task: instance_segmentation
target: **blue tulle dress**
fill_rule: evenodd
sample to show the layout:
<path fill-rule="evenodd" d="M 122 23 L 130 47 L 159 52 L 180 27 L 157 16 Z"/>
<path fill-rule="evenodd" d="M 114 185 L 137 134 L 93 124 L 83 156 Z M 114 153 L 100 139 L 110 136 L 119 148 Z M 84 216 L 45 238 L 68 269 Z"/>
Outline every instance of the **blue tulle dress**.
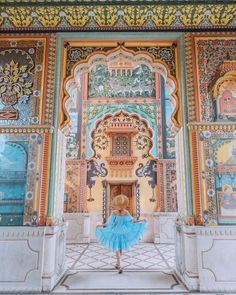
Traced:
<path fill-rule="evenodd" d="M 141 221 L 137 223 L 134 223 L 132 216 L 129 214 L 123 216 L 119 216 L 112 213 L 109 218 L 107 223 L 106 223 L 104 228 L 96 228 L 95 233 L 97 240 L 109 250 L 113 251 L 122 250 L 126 250 L 130 247 L 137 243 L 144 233 L 147 227 L 147 221 Z"/>

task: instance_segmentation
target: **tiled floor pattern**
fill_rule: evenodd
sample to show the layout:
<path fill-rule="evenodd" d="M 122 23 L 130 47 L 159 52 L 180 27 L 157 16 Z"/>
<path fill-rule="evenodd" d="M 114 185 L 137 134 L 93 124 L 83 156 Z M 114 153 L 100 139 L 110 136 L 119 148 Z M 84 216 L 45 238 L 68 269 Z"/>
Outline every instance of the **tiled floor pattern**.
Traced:
<path fill-rule="evenodd" d="M 167 245 L 167 248 L 155 245 L 151 243 L 140 244 L 136 245 L 130 250 L 124 252 L 122 259 L 122 266 L 124 269 L 141 270 L 163 270 L 169 269 L 173 266 L 174 256 L 174 245 Z M 116 262 L 115 255 L 113 252 L 110 252 L 100 245 L 95 243 L 83 248 L 84 245 L 77 248 L 68 249 L 67 255 L 69 256 L 69 267 L 74 270 L 114 270 L 114 266 Z M 74 258 L 75 263 L 71 265 L 73 258 Z M 75 255 L 75 250 L 79 254 Z"/>
<path fill-rule="evenodd" d="M 67 245 L 67 273 L 58 286 L 54 290 L 53 294 L 132 294 L 188 294 L 187 290 L 178 279 L 172 270 L 174 262 L 174 246 L 169 244 L 163 245 L 157 245 L 150 243 L 140 243 L 128 251 L 125 251 L 122 258 L 122 266 L 124 270 L 123 274 L 118 274 L 114 268 L 115 262 L 115 254 L 106 250 L 107 249 L 96 243 L 86 245 L 71 244 Z"/>

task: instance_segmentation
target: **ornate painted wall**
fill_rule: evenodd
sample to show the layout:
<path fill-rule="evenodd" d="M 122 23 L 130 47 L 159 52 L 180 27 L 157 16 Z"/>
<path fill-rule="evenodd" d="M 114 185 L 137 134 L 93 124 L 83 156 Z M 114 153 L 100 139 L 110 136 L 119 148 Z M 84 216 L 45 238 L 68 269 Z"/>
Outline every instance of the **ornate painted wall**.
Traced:
<path fill-rule="evenodd" d="M 181 0 L 177 1 L 154 0 L 150 6 L 150 1 L 117 1 L 111 0 L 106 3 L 111 5 L 104 5 L 104 1 L 86 1 L 89 5 L 85 5 L 84 0 L 78 1 L 49 1 L 43 0 L 39 1 L 27 0 L 17 0 L 19 6 L 10 5 L 2 5 L 0 9 L 0 30 L 5 31 L 16 31 L 20 29 L 29 30 L 49 30 L 51 29 L 59 31 L 84 31 L 111 30 L 115 31 L 126 30 L 140 31 L 140 27 L 146 31 L 151 30 L 164 31 L 200 29 L 204 30 L 209 29 L 225 29 L 230 28 L 235 29 L 235 5 L 230 1 L 203 1 L 199 0 L 194 2 Z M 12 4 L 10 0 L 5 0 L 4 3 Z M 45 5 L 37 5 L 42 3 L 45 2 Z"/>
<path fill-rule="evenodd" d="M 63 127 L 70 117 L 69 135 L 67 143 L 67 152 L 65 200 L 65 208 L 66 212 L 91 211 L 102 211 L 104 215 L 109 197 L 114 185 L 131 185 L 135 183 L 132 194 L 136 199 L 135 204 L 135 213 L 139 216 L 140 212 L 167 211 L 177 211 L 176 188 L 175 145 L 175 137 L 174 124 L 178 125 L 176 112 L 178 108 L 177 85 L 177 46 L 171 42 L 165 46 L 157 44 L 151 47 L 143 41 L 138 48 L 133 44 L 119 44 L 115 41 L 108 42 L 111 44 L 95 42 L 93 47 L 82 47 L 65 41 L 66 53 L 64 59 L 66 63 L 65 72 L 65 84 L 66 96 L 64 100 L 64 115 L 62 125 Z M 86 179 L 82 180 L 81 174 L 86 174 Z M 81 161 L 86 162 L 87 166 L 81 166 Z"/>
<path fill-rule="evenodd" d="M 67 155 L 65 193 L 65 211 L 73 211 L 100 210 L 104 200 L 104 180 L 115 178 L 111 173 L 111 160 L 108 153 L 111 145 L 111 137 L 104 128 L 101 136 L 96 133 L 109 117 L 115 119 L 121 111 L 133 121 L 138 120 L 146 129 L 142 136 L 132 135 L 135 143 L 133 153 L 138 155 L 133 167 L 131 178 L 139 181 L 139 193 L 141 197 L 146 186 L 148 202 L 141 202 L 141 210 L 149 210 L 172 211 L 176 210 L 176 179 L 174 134 L 180 125 L 180 113 L 179 64 L 184 62 L 178 59 L 178 42 L 161 42 L 153 41 L 136 43 L 130 41 L 84 42 L 65 40 L 63 45 L 59 124 L 64 133 L 68 134 L 66 151 Z M 0 36 L 0 109 L 1 157 L 0 202 L 5 205 L 1 207 L 0 224 L 44 224 L 49 217 L 60 220 L 62 208 L 54 202 L 48 181 L 50 169 L 50 154 L 52 139 L 56 139 L 52 126 L 56 125 L 54 119 L 53 106 L 56 40 L 54 34 L 15 35 L 11 34 Z M 205 33 L 185 33 L 186 75 L 189 131 L 192 187 L 193 218 L 197 224 L 230 224 L 235 223 L 235 109 L 235 46 L 235 35 L 231 33 Z M 234 26 L 234 7 L 226 4 L 220 11 L 218 5 L 204 6 L 197 5 L 194 9 L 194 13 L 189 20 L 186 16 L 189 6 L 174 7 L 175 17 L 172 22 L 161 26 L 163 30 L 173 28 L 177 30 L 183 27 L 208 28 Z M 45 28 L 57 28 L 61 23 L 61 18 L 69 18 L 69 13 L 61 14 L 57 24 L 54 17 L 47 22 L 39 17 L 44 8 L 37 15 L 31 10 L 3 6 L 1 15 L 1 31 L 14 30 L 26 27 L 36 31 Z M 156 27 L 157 7 L 148 7 L 154 11 L 149 13 L 147 5 L 144 10 L 122 7 L 112 24 L 107 17 L 103 28 L 120 28 L 129 13 L 135 16 L 134 26 L 130 23 L 126 24 L 131 30 L 137 30 L 136 23 L 138 10 L 143 16 L 141 26 L 150 25 L 149 29 Z M 73 29 L 88 25 L 88 30 L 93 30 L 98 25 L 102 26 L 101 20 L 97 17 L 98 7 L 93 6 L 94 14 L 90 13 L 85 23 L 73 25 Z M 118 49 L 125 52 L 125 58 L 120 68 L 106 58 L 110 55 L 116 61 Z M 56 152 L 63 162 L 64 152 L 59 146 Z M 204 16 L 197 22 L 198 9 L 205 11 Z M 62 171 L 56 175 L 58 182 L 65 176 Z M 56 192 L 63 194 L 64 185 L 56 188 Z M 64 135 L 58 135 L 62 143 L 64 149 Z M 96 146 L 100 148 L 107 145 L 106 149 L 94 151 Z M 146 144 L 146 151 L 142 155 L 141 150 Z M 24 16 L 30 11 L 29 19 Z M 23 18 L 18 18 L 20 10 Z M 166 10 L 161 6 L 160 13 Z M 134 56 L 136 60 L 129 64 Z"/>
<path fill-rule="evenodd" d="M 47 212 L 48 186 L 48 182 L 50 162 L 51 127 L 53 116 L 53 80 L 54 74 L 52 70 L 55 60 L 55 35 L 15 36 L 11 36 L 1 36 L 0 42 L 0 158 L 0 225 L 30 225 L 45 224 Z"/>
<path fill-rule="evenodd" d="M 232 224 L 236 222 L 235 191 L 236 193 L 235 180 L 235 147 L 236 143 L 235 138 L 235 95 L 236 85 L 235 81 L 236 69 L 235 65 L 236 57 L 236 36 L 232 34 L 186 34 L 186 49 L 188 69 L 188 74 L 187 79 L 188 83 L 190 134 L 193 182 L 194 204 L 194 211 L 197 222 L 208 224 Z M 194 66 L 190 65 L 190 60 Z"/>

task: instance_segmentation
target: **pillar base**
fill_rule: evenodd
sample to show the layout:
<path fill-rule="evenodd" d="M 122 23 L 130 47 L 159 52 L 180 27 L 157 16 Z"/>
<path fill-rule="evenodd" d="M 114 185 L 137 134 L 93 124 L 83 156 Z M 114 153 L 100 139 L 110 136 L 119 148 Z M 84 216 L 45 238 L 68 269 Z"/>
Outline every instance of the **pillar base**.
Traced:
<path fill-rule="evenodd" d="M 176 225 L 176 272 L 190 290 L 199 290 L 202 292 L 236 292 L 236 274 L 235 261 L 234 257 L 236 257 L 236 226 L 194 226 Z"/>
<path fill-rule="evenodd" d="M 65 223 L 57 226 L 28 227 L 24 226 L 18 227 L 0 227 L 0 259 L 1 263 L 0 272 L 0 292 L 47 292 L 51 291 L 61 278 L 65 272 L 66 268 L 65 263 L 65 249 L 66 227 Z"/>
<path fill-rule="evenodd" d="M 64 218 L 68 225 L 67 236 L 66 242 L 69 243 L 89 243 L 91 239 L 90 238 L 90 222 L 91 216 L 90 218 L 90 213 L 64 213 Z"/>
<path fill-rule="evenodd" d="M 174 244 L 175 238 L 175 224 L 177 216 L 177 212 L 157 212 L 153 214 L 154 222 L 154 243 L 169 243 Z"/>

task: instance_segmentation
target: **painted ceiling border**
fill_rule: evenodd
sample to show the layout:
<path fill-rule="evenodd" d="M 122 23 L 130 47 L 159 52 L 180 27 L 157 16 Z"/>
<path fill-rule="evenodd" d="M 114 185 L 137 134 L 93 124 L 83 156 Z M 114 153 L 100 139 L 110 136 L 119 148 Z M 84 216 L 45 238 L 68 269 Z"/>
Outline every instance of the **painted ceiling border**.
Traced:
<path fill-rule="evenodd" d="M 0 5 L 0 32 L 29 31 L 174 31 L 213 30 L 235 30 L 236 26 L 236 4 L 202 4 L 198 5 L 194 4 L 178 5 L 118 5 L 38 5 L 37 1 L 37 6 L 29 4 L 25 6 L 16 5 L 17 3 L 8 6 L 4 5 Z"/>

